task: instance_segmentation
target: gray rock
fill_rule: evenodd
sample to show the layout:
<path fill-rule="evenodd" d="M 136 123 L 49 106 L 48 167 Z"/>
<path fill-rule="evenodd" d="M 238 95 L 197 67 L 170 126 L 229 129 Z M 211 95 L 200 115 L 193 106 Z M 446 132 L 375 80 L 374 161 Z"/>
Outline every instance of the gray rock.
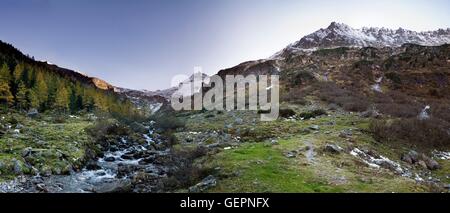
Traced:
<path fill-rule="evenodd" d="M 413 164 L 414 163 L 419 161 L 419 155 L 416 151 L 412 150 L 408 152 L 408 155 L 411 159 Z"/>
<path fill-rule="evenodd" d="M 241 118 L 236 118 L 235 121 L 235 123 L 239 125 L 243 123 L 243 119 Z"/>
<path fill-rule="evenodd" d="M 297 155 L 298 154 L 297 151 L 288 151 L 290 152 L 286 152 L 284 155 L 285 157 L 290 158 L 295 158 Z"/>
<path fill-rule="evenodd" d="M 403 154 L 401 158 L 401 160 L 410 164 L 413 164 L 413 162 L 410 156 L 406 154 Z"/>
<path fill-rule="evenodd" d="M 33 108 L 29 110 L 27 114 L 28 117 L 34 117 L 38 116 L 39 113 L 37 109 Z"/>
<path fill-rule="evenodd" d="M 117 172 L 118 176 L 119 177 L 123 177 L 128 175 L 137 169 L 137 166 L 133 165 L 119 163 L 118 166 Z"/>
<path fill-rule="evenodd" d="M 48 192 L 47 186 L 45 184 L 41 183 L 37 184 L 36 185 L 36 189 L 39 191 L 44 192 Z"/>
<path fill-rule="evenodd" d="M 450 190 L 450 184 L 446 184 L 444 187 L 445 189 Z"/>
<path fill-rule="evenodd" d="M 110 182 L 105 182 L 99 185 L 96 185 L 93 191 L 97 193 L 117 193 L 130 192 L 131 188 L 131 181 L 127 180 L 123 180 L 122 179 L 118 180 Z"/>
<path fill-rule="evenodd" d="M 90 160 L 86 165 L 86 169 L 91 170 L 98 170 L 102 168 L 97 164 L 97 162 L 93 160 Z"/>
<path fill-rule="evenodd" d="M 362 113 L 361 112 L 361 117 L 368 118 L 377 118 L 381 117 L 381 114 L 377 111 L 373 109 L 366 111 Z"/>
<path fill-rule="evenodd" d="M 23 166 L 24 166 L 22 162 L 18 160 L 14 159 L 11 161 L 13 161 L 13 165 L 14 173 L 18 175 L 23 174 Z"/>
<path fill-rule="evenodd" d="M 318 130 L 320 130 L 320 127 L 317 125 L 313 125 L 309 127 L 309 129 L 317 131 Z"/>
<path fill-rule="evenodd" d="M 189 192 L 192 193 L 196 193 L 203 192 L 212 187 L 216 186 L 217 182 L 216 178 L 214 176 L 210 175 L 209 176 L 205 178 L 199 183 L 189 188 Z"/>
<path fill-rule="evenodd" d="M 417 166 L 418 165 L 424 169 L 427 169 L 427 164 L 422 160 L 420 160 L 417 162 Z"/>
<path fill-rule="evenodd" d="M 221 145 L 218 143 L 211 143 L 213 144 L 209 144 L 205 146 L 205 147 L 210 149 L 219 147 Z"/>
<path fill-rule="evenodd" d="M 155 157 L 146 157 L 148 158 L 144 158 L 140 160 L 139 160 L 138 164 L 140 165 L 144 165 L 152 163 L 154 161 Z"/>
<path fill-rule="evenodd" d="M 134 155 L 131 153 L 128 153 L 121 155 L 121 158 L 125 160 L 130 160 L 134 159 Z"/>
<path fill-rule="evenodd" d="M 352 130 L 348 129 L 346 130 L 344 130 L 340 132 L 339 137 L 344 138 L 348 138 L 352 137 L 352 134 L 353 136 Z"/>
<path fill-rule="evenodd" d="M 429 159 L 425 160 L 425 163 L 428 169 L 431 170 L 437 170 L 441 168 L 441 167 L 438 162 L 432 159 Z"/>
<path fill-rule="evenodd" d="M 32 148 L 30 147 L 26 147 L 28 148 L 24 148 L 22 151 L 22 157 L 24 157 L 24 158 L 32 154 Z"/>
<path fill-rule="evenodd" d="M 379 167 L 380 165 L 381 167 L 389 170 L 394 171 L 399 174 L 401 174 L 401 171 L 398 171 L 397 167 L 393 162 L 389 161 L 382 161 L 378 163 Z"/>
<path fill-rule="evenodd" d="M 107 157 L 103 159 L 107 162 L 114 162 L 116 159 L 113 157 Z"/>
<path fill-rule="evenodd" d="M 421 160 L 423 161 L 426 166 L 424 167 L 425 169 L 428 168 L 430 170 L 436 170 L 441 168 L 438 162 L 430 158 L 424 154 L 420 155 Z M 424 166 L 422 165 L 421 165 L 422 167 Z"/>
<path fill-rule="evenodd" d="M 344 149 L 338 146 L 339 145 L 331 144 L 327 144 L 324 148 L 325 151 L 333 154 L 340 154 L 343 150 Z"/>

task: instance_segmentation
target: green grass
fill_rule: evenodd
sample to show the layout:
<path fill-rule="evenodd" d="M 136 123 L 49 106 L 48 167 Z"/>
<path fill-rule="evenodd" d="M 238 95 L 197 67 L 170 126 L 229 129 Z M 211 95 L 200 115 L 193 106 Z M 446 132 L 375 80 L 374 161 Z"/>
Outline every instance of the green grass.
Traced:
<path fill-rule="evenodd" d="M 390 170 L 370 168 L 346 151 L 338 155 L 334 155 L 323 153 L 322 148 L 329 143 L 337 144 L 347 150 L 356 147 L 373 150 L 395 161 L 400 162 L 400 155 L 404 150 L 391 147 L 387 144 L 381 144 L 375 141 L 367 131 L 369 123 L 368 119 L 361 118 L 354 114 L 334 114 L 330 116 L 322 116 L 313 120 L 297 121 L 291 121 L 282 119 L 272 122 L 258 122 L 255 126 L 245 123 L 240 126 L 240 134 L 244 133 L 243 138 L 247 140 L 238 147 L 230 150 L 225 150 L 209 157 L 205 166 L 212 168 L 221 168 L 217 174 L 219 178 L 218 185 L 210 190 L 210 192 L 340 192 L 425 192 L 430 190 L 427 186 L 416 183 L 414 180 L 394 174 Z M 309 162 L 305 155 L 306 141 L 312 145 L 316 154 L 313 162 Z M 296 158 L 286 158 L 283 153 L 294 150 L 302 150 Z M 340 131 L 352 129 L 353 136 L 349 139 L 339 137 Z M 313 125 L 319 125 L 320 131 L 304 131 Z M 278 140 L 278 145 L 271 145 L 268 139 L 273 138 Z M 244 130 L 251 129 L 250 133 Z"/>
<path fill-rule="evenodd" d="M 0 162 L 3 166 L 0 171 L 2 177 L 9 177 L 15 173 L 13 169 L 13 159 L 17 160 L 23 164 L 28 163 L 41 172 L 64 173 L 68 173 L 71 167 L 76 168 L 80 168 L 84 160 L 86 146 L 93 142 L 84 129 L 93 123 L 81 118 L 69 118 L 63 123 L 54 123 L 51 116 L 43 114 L 41 118 L 37 119 L 32 119 L 20 114 L 3 115 L 2 123 L 9 125 L 8 122 L 13 117 L 25 127 L 20 129 L 20 133 L 16 135 L 13 131 L 16 125 L 12 124 L 13 128 L 0 138 Z M 24 159 L 22 155 L 24 149 L 30 147 L 34 152 L 33 157 Z M 27 174 L 32 172 L 30 166 L 23 166 L 22 173 Z"/>
<path fill-rule="evenodd" d="M 441 166 L 442 168 L 438 170 L 433 171 L 433 175 L 434 175 L 438 178 L 443 182 L 447 184 L 450 184 L 450 161 L 448 160 L 438 160 L 438 162 Z"/>
<path fill-rule="evenodd" d="M 313 177 L 313 173 L 307 169 L 295 168 L 299 166 L 288 160 L 278 150 L 272 149 L 264 144 L 254 144 L 250 143 L 242 146 L 235 150 L 224 151 L 217 156 L 215 163 L 223 169 L 225 173 L 229 173 L 238 172 L 237 176 L 220 181 L 218 186 L 210 191 L 212 192 L 316 192 L 339 191 L 338 187 L 330 187 Z"/>

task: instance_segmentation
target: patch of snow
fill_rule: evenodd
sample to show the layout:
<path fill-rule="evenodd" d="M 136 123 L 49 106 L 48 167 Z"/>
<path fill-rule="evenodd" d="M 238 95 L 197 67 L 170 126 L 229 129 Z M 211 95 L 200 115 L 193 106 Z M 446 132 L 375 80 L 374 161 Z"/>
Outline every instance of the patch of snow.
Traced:
<path fill-rule="evenodd" d="M 155 113 L 159 111 L 163 105 L 163 103 L 154 103 L 156 104 L 151 104 L 149 107 L 149 109 L 151 113 L 151 114 Z"/>
<path fill-rule="evenodd" d="M 442 160 L 450 160 L 450 152 L 447 152 L 434 150 L 432 154 L 433 154 L 434 157 Z"/>
<path fill-rule="evenodd" d="M 430 118 L 429 112 L 431 108 L 431 107 L 427 105 L 421 112 L 419 115 L 419 119 L 422 120 L 426 120 Z"/>
<path fill-rule="evenodd" d="M 405 168 L 402 168 L 400 164 L 389 159 L 389 158 L 382 156 L 377 157 L 377 158 L 366 153 L 357 148 L 355 148 L 349 153 L 352 155 L 360 159 L 370 167 L 375 168 L 379 168 L 383 166 L 387 166 L 389 168 L 388 169 L 392 170 L 398 174 L 399 174 L 406 177 L 411 177 L 411 173 Z"/>
<path fill-rule="evenodd" d="M 416 173 L 414 179 L 415 180 L 418 182 L 422 182 L 425 180 Z"/>
<path fill-rule="evenodd" d="M 379 92 L 382 93 L 383 92 L 381 88 L 380 84 L 376 83 L 378 84 L 371 85 L 373 86 L 371 87 L 373 91 Z"/>

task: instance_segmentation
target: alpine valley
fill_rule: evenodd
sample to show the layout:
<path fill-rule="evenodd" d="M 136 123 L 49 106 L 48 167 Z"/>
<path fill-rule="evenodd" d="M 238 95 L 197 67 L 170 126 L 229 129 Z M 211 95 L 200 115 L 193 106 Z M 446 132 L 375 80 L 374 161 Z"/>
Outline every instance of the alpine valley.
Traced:
<path fill-rule="evenodd" d="M 219 76 L 232 75 L 271 74 L 280 76 L 280 116 L 278 120 L 267 122 L 259 121 L 261 111 L 174 111 L 170 106 L 170 97 L 174 92 L 183 90 L 183 85 L 192 81 L 192 77 L 179 86 L 158 91 L 134 90 L 114 86 L 98 78 L 89 77 L 78 72 L 35 60 L 6 43 L 0 42 L 0 192 L 254 192 L 449 192 L 450 185 L 450 28 L 426 32 L 417 32 L 403 29 L 369 28 L 355 29 L 345 24 L 332 22 L 329 26 L 304 37 L 266 59 L 244 62 L 234 67 L 217 71 Z"/>

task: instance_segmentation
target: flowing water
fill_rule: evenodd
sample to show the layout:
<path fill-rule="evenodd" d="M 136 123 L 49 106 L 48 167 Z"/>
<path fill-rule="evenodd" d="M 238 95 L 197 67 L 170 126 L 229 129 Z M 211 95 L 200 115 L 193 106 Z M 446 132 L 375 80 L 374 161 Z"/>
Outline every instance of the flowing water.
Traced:
<path fill-rule="evenodd" d="M 152 143 L 155 143 L 152 138 L 153 131 L 150 129 L 148 133 L 143 135 L 147 142 L 146 144 L 136 144 L 122 138 L 117 147 L 111 148 L 103 154 L 103 156 L 90 163 L 90 165 L 78 172 L 73 172 L 69 175 L 52 175 L 48 177 L 43 177 L 39 175 L 31 177 L 20 177 L 12 181 L 0 184 L 0 191 L 7 192 L 77 192 L 81 193 L 88 192 L 112 192 L 122 190 L 130 186 L 132 177 L 137 171 L 143 171 L 157 175 L 163 175 L 165 168 L 153 164 L 152 161 L 156 156 L 167 155 L 169 150 L 158 151 L 153 149 Z"/>

